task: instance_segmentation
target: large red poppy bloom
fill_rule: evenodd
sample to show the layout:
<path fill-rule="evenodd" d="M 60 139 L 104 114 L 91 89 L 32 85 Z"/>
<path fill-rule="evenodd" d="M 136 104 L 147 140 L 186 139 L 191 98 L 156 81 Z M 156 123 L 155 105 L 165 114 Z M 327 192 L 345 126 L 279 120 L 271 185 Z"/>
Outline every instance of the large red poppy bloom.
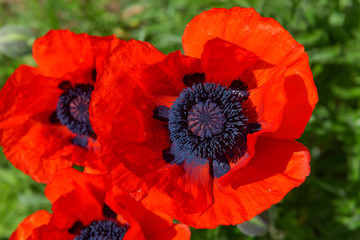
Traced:
<path fill-rule="evenodd" d="M 102 147 L 102 159 L 107 168 L 114 183 L 138 199 L 145 197 L 144 202 L 150 206 L 165 211 L 184 223 L 195 227 L 212 228 L 220 224 L 238 224 L 250 219 L 281 200 L 293 188 L 299 186 L 310 172 L 310 155 L 306 147 L 293 140 L 299 138 L 307 123 L 318 99 L 307 56 L 302 45 L 298 43 L 275 20 L 262 17 L 252 9 L 233 8 L 229 9 L 212 9 L 197 16 L 187 25 L 182 40 L 186 57 L 179 52 L 163 55 L 148 43 L 132 41 L 115 49 L 108 59 L 102 76 L 96 84 L 90 108 L 91 121 Z"/>
<path fill-rule="evenodd" d="M 173 224 L 173 218 L 158 212 L 153 212 L 148 210 L 140 203 L 136 201 L 125 192 L 114 197 L 111 191 L 111 184 L 107 176 L 103 175 L 95 175 L 85 174 L 72 169 L 64 169 L 55 176 L 54 181 L 47 185 L 45 192 L 47 197 L 52 203 L 52 215 L 44 210 L 36 212 L 24 220 L 10 238 L 12 240 L 37 239 L 35 240 L 62 239 L 90 239 L 89 236 L 98 237 L 95 239 L 115 239 L 119 240 L 142 239 L 162 239 L 166 240 L 171 239 L 177 239 L 181 240 L 190 238 L 190 232 L 188 227 L 183 224 Z"/>
<path fill-rule="evenodd" d="M 52 30 L 42 37 L 36 40 L 33 46 L 33 56 L 39 67 L 34 67 L 22 65 L 12 74 L 0 92 L 0 143 L 3 148 L 5 156 L 10 160 L 13 165 L 32 177 L 35 181 L 47 183 L 57 170 L 77 164 L 94 169 L 101 169 L 98 157 L 99 145 L 88 118 L 88 107 L 90 99 L 90 95 L 97 77 L 101 73 L 103 59 L 114 47 L 122 42 L 114 36 L 102 37 L 97 37 L 84 34 L 76 34 L 66 30 Z"/>

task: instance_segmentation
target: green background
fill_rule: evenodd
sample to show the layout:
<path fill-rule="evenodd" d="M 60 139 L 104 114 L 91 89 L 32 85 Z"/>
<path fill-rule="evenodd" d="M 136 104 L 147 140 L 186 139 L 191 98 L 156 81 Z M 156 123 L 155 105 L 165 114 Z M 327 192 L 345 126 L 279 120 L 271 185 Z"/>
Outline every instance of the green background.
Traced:
<path fill-rule="evenodd" d="M 284 26 L 298 42 L 304 45 L 309 57 L 319 95 L 319 102 L 300 141 L 309 148 L 312 156 L 312 172 L 304 184 L 290 192 L 280 203 L 273 207 L 270 216 L 270 226 L 267 234 L 256 239 L 360 239 L 360 106 L 360 0 L 315 0 L 237 1 L 221 0 L 217 1 L 201 0 L 146 0 L 141 1 L 89 0 L 72 1 L 68 0 L 0 0 L 0 26 L 14 24 L 23 26 L 37 37 L 44 35 L 48 30 L 68 28 L 72 31 L 102 36 L 116 34 L 119 38 L 128 39 L 132 38 L 148 41 L 165 53 L 181 49 L 181 37 L 186 24 L 196 15 L 213 7 L 222 7 L 229 8 L 235 6 L 255 8 L 262 16 L 274 18 Z M 0 239 L 7 239 L 24 217 L 39 209 L 50 209 L 50 204 L 43 195 L 44 186 L 35 182 L 14 167 L 0 154 Z M 255 239 L 244 235 L 236 226 L 222 226 L 209 230 L 192 230 L 192 239 Z M 2 86 L 13 71 L 21 64 L 35 65 L 30 54 L 17 58 L 12 58 L 0 53 L 0 86 Z M 26 38 L 30 43 L 35 38 Z"/>

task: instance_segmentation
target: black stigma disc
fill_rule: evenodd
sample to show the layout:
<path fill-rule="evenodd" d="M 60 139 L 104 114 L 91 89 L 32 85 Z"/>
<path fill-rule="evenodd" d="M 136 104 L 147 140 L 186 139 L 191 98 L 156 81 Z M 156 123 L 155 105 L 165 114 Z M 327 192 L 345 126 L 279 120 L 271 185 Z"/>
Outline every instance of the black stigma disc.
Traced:
<path fill-rule="evenodd" d="M 76 84 L 75 87 L 70 87 L 65 89 L 63 93 L 60 95 L 56 111 L 57 117 L 59 121 L 71 131 L 76 134 L 81 135 L 90 136 L 94 134 L 89 119 L 89 106 L 91 94 L 93 87 L 89 84 Z"/>

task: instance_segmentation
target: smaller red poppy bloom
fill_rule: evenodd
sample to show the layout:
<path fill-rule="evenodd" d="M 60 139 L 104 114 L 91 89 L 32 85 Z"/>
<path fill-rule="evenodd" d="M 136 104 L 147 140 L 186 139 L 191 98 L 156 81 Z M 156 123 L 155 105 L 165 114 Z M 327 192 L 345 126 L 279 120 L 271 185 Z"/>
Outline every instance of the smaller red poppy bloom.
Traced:
<path fill-rule="evenodd" d="M 182 222 L 197 228 L 213 228 L 220 224 L 238 224 L 250 219 L 281 200 L 293 188 L 299 186 L 310 172 L 310 155 L 306 147 L 293 140 L 299 138 L 307 123 L 318 99 L 307 56 L 302 45 L 298 43 L 275 20 L 262 17 L 253 9 L 234 8 L 230 9 L 212 9 L 197 16 L 187 25 L 182 40 L 186 56 L 177 51 L 166 56 L 147 43 L 132 41 L 116 48 L 108 58 L 103 73 L 96 86 L 90 108 L 92 125 L 97 133 L 101 147 L 102 159 L 115 185 L 125 190 L 155 209 L 160 209 Z"/>
<path fill-rule="evenodd" d="M 6 156 L 14 166 L 30 176 L 36 181 L 45 183 L 50 181 L 57 170 L 62 168 L 69 167 L 75 164 L 87 167 L 88 169 L 103 170 L 100 161 L 98 160 L 99 144 L 96 139 L 96 135 L 90 125 L 88 109 L 90 98 L 97 76 L 101 73 L 103 60 L 115 46 L 123 42 L 114 36 L 102 37 L 91 36 L 86 34 L 76 34 L 67 30 L 52 30 L 42 37 L 36 40 L 33 46 L 33 57 L 39 67 L 34 67 L 22 65 L 12 74 L 0 92 L 0 143 Z"/>
<path fill-rule="evenodd" d="M 38 240 L 59 239 L 89 239 L 90 236 L 100 239 L 128 240 L 133 239 L 151 239 L 155 240 L 162 239 L 166 240 L 171 239 L 177 239 L 181 240 L 190 238 L 190 232 L 188 227 L 183 224 L 173 224 L 173 218 L 158 212 L 153 212 L 146 209 L 141 203 L 137 202 L 130 196 L 126 193 L 119 194 L 115 197 L 111 191 L 111 183 L 106 175 L 95 175 L 85 174 L 72 169 L 65 169 L 58 172 L 54 179 L 46 188 L 45 192 L 47 197 L 52 203 L 52 214 L 45 211 L 38 211 L 24 220 L 10 238 L 12 240 L 34 239 Z"/>

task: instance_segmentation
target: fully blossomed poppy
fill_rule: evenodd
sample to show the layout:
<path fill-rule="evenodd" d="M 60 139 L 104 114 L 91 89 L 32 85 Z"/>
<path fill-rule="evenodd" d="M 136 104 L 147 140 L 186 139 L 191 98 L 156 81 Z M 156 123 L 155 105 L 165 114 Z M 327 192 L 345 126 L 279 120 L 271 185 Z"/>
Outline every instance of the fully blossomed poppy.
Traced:
<path fill-rule="evenodd" d="M 101 73 L 103 60 L 115 46 L 123 42 L 114 36 L 102 37 L 91 36 L 86 34 L 76 34 L 66 30 L 52 30 L 42 37 L 36 40 L 33 46 L 33 56 L 39 67 L 34 67 L 22 65 L 12 74 L 0 92 L 0 143 L 3 148 L 5 156 L 11 161 L 13 165 L 39 182 L 48 182 L 57 170 L 77 164 L 88 167 L 88 169 L 101 169 L 101 165 L 98 159 L 99 145 L 96 140 L 96 136 L 89 122 L 88 109 L 90 98 L 97 76 Z"/>
<path fill-rule="evenodd" d="M 293 188 L 299 186 L 310 172 L 310 155 L 305 146 L 293 140 L 300 137 L 309 119 L 318 99 L 307 56 L 302 45 L 298 43 L 273 19 L 261 17 L 254 9 L 234 8 L 229 9 L 212 9 L 197 16 L 187 25 L 182 39 L 185 55 L 175 52 L 165 56 L 148 43 L 132 41 L 115 49 L 108 59 L 102 76 L 96 84 L 90 108 L 90 119 L 102 146 L 102 159 L 107 168 L 114 183 L 149 206 L 165 211 L 186 224 L 202 228 L 213 228 L 220 224 L 238 224 L 250 219 L 281 200 Z"/>
<path fill-rule="evenodd" d="M 12 240 L 34 239 L 38 240 L 59 239 L 73 239 L 77 240 L 86 239 L 106 239 L 110 240 L 151 239 L 157 240 L 162 239 L 166 240 L 173 239 L 177 239 L 182 240 L 190 238 L 190 232 L 188 227 L 183 224 L 173 224 L 172 218 L 161 213 L 150 211 L 126 193 L 118 194 L 115 198 L 111 191 L 111 183 L 106 175 L 95 175 L 85 174 L 72 169 L 65 169 L 58 172 L 53 181 L 46 187 L 45 192 L 47 197 L 52 203 L 52 215 L 44 210 L 36 212 L 24 220 L 10 238 Z"/>

